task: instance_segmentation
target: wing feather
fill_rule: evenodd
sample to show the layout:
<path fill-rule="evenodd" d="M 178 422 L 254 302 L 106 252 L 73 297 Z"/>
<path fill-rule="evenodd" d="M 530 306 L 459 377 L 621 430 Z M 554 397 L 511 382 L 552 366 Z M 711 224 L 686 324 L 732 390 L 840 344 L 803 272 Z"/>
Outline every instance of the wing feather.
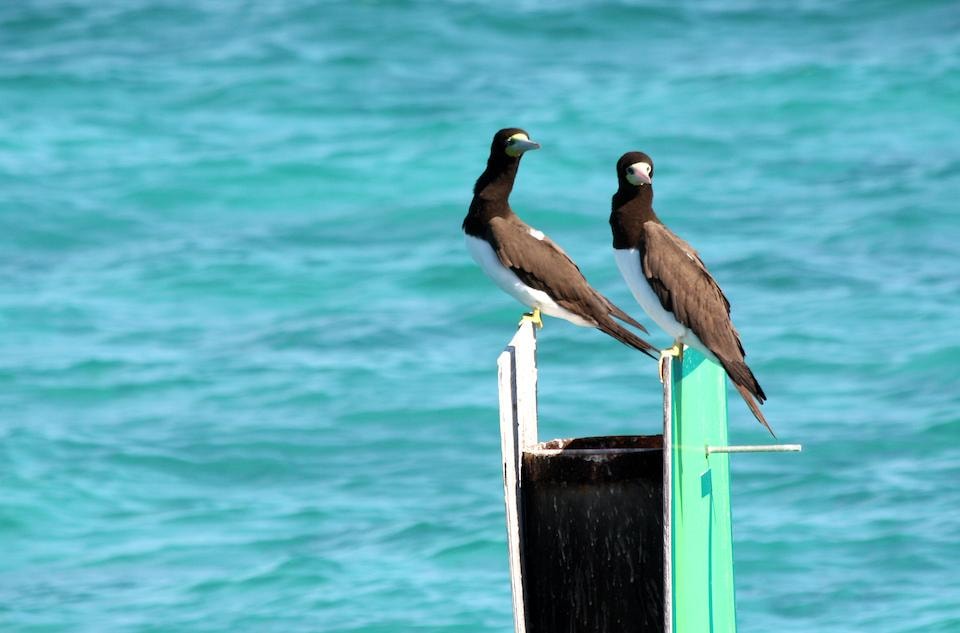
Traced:
<path fill-rule="evenodd" d="M 589 284 L 576 264 L 557 244 L 545 236 L 541 238 L 532 235 L 528 226 L 517 218 L 495 218 L 488 223 L 488 232 L 486 236 L 502 264 L 512 270 L 523 283 L 532 288 L 546 292 L 557 304 L 625 343 L 648 353 L 654 349 L 649 343 L 637 337 L 614 321 L 611 314 L 646 332 L 646 329 L 597 291 Z"/>
<path fill-rule="evenodd" d="M 643 226 L 643 245 L 640 255 L 642 272 L 665 310 L 670 311 L 678 321 L 691 330 L 717 358 L 758 420 L 773 433 L 751 396 L 762 404 L 767 397 L 746 362 L 744 348 L 730 317 L 730 302 L 704 264 L 698 253 L 687 243 L 658 222 L 648 221 Z"/>
<path fill-rule="evenodd" d="M 664 308 L 672 313 L 678 321 L 693 331 L 702 342 L 717 356 L 742 359 L 744 355 L 739 336 L 730 319 L 730 303 L 706 267 L 695 249 L 660 223 L 649 221 L 643 225 L 644 239 L 640 255 L 642 271 Z"/>

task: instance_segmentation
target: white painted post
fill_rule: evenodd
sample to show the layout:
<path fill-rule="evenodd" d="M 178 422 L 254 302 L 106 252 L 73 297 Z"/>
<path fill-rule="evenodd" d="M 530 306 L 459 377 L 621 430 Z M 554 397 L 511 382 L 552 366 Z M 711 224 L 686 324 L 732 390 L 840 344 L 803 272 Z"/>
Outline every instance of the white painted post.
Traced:
<path fill-rule="evenodd" d="M 672 633 L 672 615 L 673 605 L 672 590 L 672 535 L 671 531 L 672 511 L 672 406 L 672 362 L 664 363 L 663 385 L 663 559 L 664 577 L 663 581 L 664 617 L 664 633 Z"/>
<path fill-rule="evenodd" d="M 519 508 L 522 456 L 524 451 L 533 449 L 537 443 L 537 395 L 536 332 L 533 324 L 525 320 L 498 359 L 501 440 L 504 480 L 509 563 L 512 590 L 515 633 L 525 633 L 525 619 L 520 551 L 520 525 L 518 513 Z"/>

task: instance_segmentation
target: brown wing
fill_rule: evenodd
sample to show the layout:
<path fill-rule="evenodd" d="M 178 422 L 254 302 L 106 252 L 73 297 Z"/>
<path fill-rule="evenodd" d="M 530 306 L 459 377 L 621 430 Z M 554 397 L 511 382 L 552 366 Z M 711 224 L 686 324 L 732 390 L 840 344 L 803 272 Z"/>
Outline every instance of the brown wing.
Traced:
<path fill-rule="evenodd" d="M 512 270 L 525 285 L 546 292 L 558 305 L 579 316 L 596 327 L 627 344 L 646 352 L 654 349 L 649 343 L 637 337 L 614 321 L 611 314 L 625 320 L 645 331 L 643 327 L 590 286 L 578 267 L 568 255 L 549 238 L 539 239 L 530 234 L 530 227 L 515 218 L 495 218 L 488 223 L 488 240 L 492 245 L 501 263 Z"/>
<path fill-rule="evenodd" d="M 602 302 L 608 313 L 620 320 L 644 332 L 649 332 L 646 328 L 623 310 L 614 304 L 608 299 L 597 291 L 594 291 L 597 298 Z M 544 236 L 542 241 L 555 249 L 567 259 L 572 266 L 573 266 L 580 272 L 579 268 L 569 255 L 557 244 L 547 236 Z M 581 277 L 586 281 L 581 272 Z"/>
<path fill-rule="evenodd" d="M 642 272 L 664 308 L 672 313 L 677 320 L 694 332 L 700 340 L 717 358 L 758 420 L 771 429 L 751 396 L 761 403 L 767 398 L 754 375 L 745 362 L 745 353 L 739 335 L 730 319 L 730 303 L 693 248 L 660 223 L 649 221 L 643 225 L 643 247 L 640 253 Z"/>
<path fill-rule="evenodd" d="M 489 222 L 489 240 L 502 264 L 512 270 L 522 282 L 532 288 L 546 292 L 561 306 L 588 321 L 596 323 L 597 316 L 604 311 L 595 291 L 588 283 L 577 266 L 568 255 L 549 239 L 539 240 L 529 233 L 530 228 L 521 222 L 502 218 L 495 218 Z"/>
<path fill-rule="evenodd" d="M 643 274 L 665 309 L 671 312 L 678 321 L 692 330 L 715 355 L 741 358 L 745 355 L 737 333 L 730 318 L 730 304 L 723 292 L 707 270 L 696 250 L 660 223 L 649 221 L 643 225 L 644 239 L 640 257 Z"/>

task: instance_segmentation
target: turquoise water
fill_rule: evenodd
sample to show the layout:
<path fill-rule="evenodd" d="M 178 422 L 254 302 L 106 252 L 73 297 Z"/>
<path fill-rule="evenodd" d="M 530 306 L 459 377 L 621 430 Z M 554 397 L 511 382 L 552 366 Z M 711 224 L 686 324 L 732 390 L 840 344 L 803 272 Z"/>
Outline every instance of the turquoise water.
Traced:
<path fill-rule="evenodd" d="M 783 441 L 804 443 L 802 455 L 743 455 L 733 459 L 736 576 L 741 632 L 960 632 L 960 216 L 960 8 L 950 2 L 613 2 L 263 2 L 78 2 L 30 0 L 0 7 L 0 631 L 146 631 L 503 632 L 511 627 L 500 470 L 495 361 L 521 310 L 482 275 L 463 249 L 460 225 L 495 129 L 524 126 L 544 147 L 524 160 L 512 204 L 525 218 L 563 244 L 598 288 L 641 317 L 614 265 L 607 222 L 617 156 L 629 149 L 646 150 L 657 161 L 656 210 L 698 248 L 729 295 L 753 367 L 770 399 L 764 410 Z M 542 438 L 658 431 L 660 393 L 653 363 L 602 334 L 550 319 L 540 338 Z M 732 440 L 739 444 L 768 440 L 742 403 L 730 398 Z"/>

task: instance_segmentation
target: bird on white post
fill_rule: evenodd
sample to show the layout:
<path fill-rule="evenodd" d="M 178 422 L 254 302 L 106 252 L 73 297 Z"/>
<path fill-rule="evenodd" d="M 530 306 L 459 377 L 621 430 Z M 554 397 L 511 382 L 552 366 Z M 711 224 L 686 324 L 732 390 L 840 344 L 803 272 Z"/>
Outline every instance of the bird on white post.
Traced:
<path fill-rule="evenodd" d="M 617 319 L 646 332 L 644 327 L 592 287 L 571 258 L 555 243 L 542 232 L 526 224 L 510 209 L 509 198 L 522 156 L 528 151 L 539 149 L 540 145 L 531 139 L 527 132 L 519 128 L 506 128 L 497 132 L 493 139 L 486 168 L 476 182 L 472 201 L 462 225 L 468 251 L 488 276 L 505 292 L 533 310 L 523 317 L 532 320 L 538 327 L 542 327 L 541 313 L 564 319 L 578 326 L 596 328 L 627 345 L 635 348 L 654 358 L 655 347 L 620 324 Z"/>

